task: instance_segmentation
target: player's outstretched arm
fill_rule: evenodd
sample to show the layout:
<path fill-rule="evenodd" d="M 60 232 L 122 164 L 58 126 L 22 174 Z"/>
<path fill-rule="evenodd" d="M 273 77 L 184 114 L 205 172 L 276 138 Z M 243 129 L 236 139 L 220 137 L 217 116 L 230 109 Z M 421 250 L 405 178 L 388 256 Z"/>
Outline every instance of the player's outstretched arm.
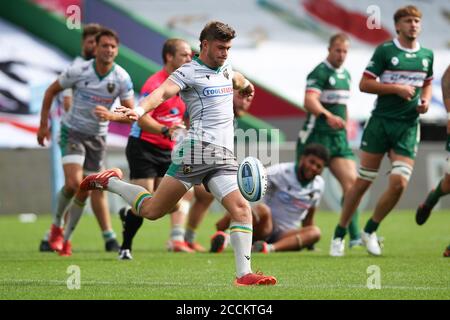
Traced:
<path fill-rule="evenodd" d="M 100 121 L 113 121 L 123 123 L 131 123 L 132 121 L 122 113 L 118 113 L 110 111 L 107 107 L 101 105 L 97 105 L 94 110 L 94 113 Z M 126 108 L 132 109 L 134 104 L 134 100 L 133 98 L 125 100 L 121 100 L 121 105 Z"/>
<path fill-rule="evenodd" d="M 49 140 L 50 136 L 50 132 L 48 126 L 48 119 L 53 99 L 56 95 L 58 93 L 63 90 L 57 79 L 49 86 L 45 92 L 44 98 L 43 100 L 40 118 L 40 125 L 37 134 L 37 138 L 39 145 L 44 146 L 45 144 L 45 139 Z"/>
<path fill-rule="evenodd" d="M 127 117 L 131 120 L 136 121 L 140 118 L 146 113 L 154 109 L 159 106 L 163 102 L 179 93 L 180 87 L 171 80 L 167 78 L 162 84 L 149 95 L 142 99 L 138 106 L 136 108 L 132 109 L 122 106 L 118 107 L 116 110 L 117 113 L 121 113 Z"/>

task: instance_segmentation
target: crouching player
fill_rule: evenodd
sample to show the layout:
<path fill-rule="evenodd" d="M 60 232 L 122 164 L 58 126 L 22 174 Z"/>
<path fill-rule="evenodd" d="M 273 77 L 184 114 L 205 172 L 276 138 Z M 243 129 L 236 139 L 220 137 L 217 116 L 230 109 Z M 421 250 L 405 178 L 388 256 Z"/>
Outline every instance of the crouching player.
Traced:
<path fill-rule="evenodd" d="M 314 215 L 324 191 L 324 181 L 321 174 L 329 160 L 329 154 L 326 148 L 318 144 L 309 144 L 304 150 L 298 161 L 298 166 L 295 162 L 273 165 L 267 169 L 268 181 L 268 190 L 263 200 L 252 207 L 253 221 L 253 242 L 252 251 L 267 253 L 277 251 L 294 251 L 313 246 L 320 238 L 320 229 L 314 225 Z M 222 252 L 227 243 L 227 236 L 224 231 L 229 227 L 231 218 L 228 212 L 216 225 L 218 232 L 212 237 L 211 252 Z"/>

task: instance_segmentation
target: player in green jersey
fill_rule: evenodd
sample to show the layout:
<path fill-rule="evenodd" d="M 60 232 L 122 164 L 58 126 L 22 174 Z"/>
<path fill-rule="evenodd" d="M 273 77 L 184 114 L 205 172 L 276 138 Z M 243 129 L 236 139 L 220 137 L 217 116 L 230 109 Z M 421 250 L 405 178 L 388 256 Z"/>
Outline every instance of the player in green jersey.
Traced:
<path fill-rule="evenodd" d="M 351 77 L 349 73 L 343 66 L 349 47 L 349 39 L 346 34 L 341 33 L 333 35 L 330 39 L 327 58 L 322 62 L 308 75 L 304 106 L 308 113 L 307 119 L 299 135 L 297 143 L 297 160 L 306 146 L 312 143 L 318 143 L 326 147 L 330 153 L 329 169 L 339 182 L 344 196 L 356 180 L 357 174 L 353 153 L 348 144 L 345 122 L 347 118 L 347 104 L 350 94 Z M 350 247 L 362 244 L 358 224 L 359 212 L 353 214 L 353 219 L 349 226 L 350 240 Z"/>
<path fill-rule="evenodd" d="M 361 235 L 369 253 L 375 255 L 381 255 L 381 249 L 376 235 L 376 231 L 380 223 L 396 205 L 406 187 L 411 176 L 420 136 L 419 124 L 418 120 L 419 114 L 427 112 L 432 92 L 431 82 L 433 74 L 433 54 L 431 50 L 421 47 L 417 40 L 421 27 L 421 13 L 415 6 L 408 6 L 398 9 L 394 15 L 395 28 L 398 35 L 395 39 L 384 43 L 377 47 L 373 56 L 365 71 L 360 83 L 360 91 L 368 93 L 377 94 L 378 98 L 371 117 L 366 124 L 362 138 L 361 146 L 359 175 L 355 183 L 345 196 L 340 222 L 336 229 L 331 251 L 335 252 L 335 256 L 341 256 L 345 253 L 342 241 L 352 216 L 364 194 L 376 178 L 383 157 L 387 153 L 392 166 L 390 173 L 388 188 L 378 201 L 372 216 L 368 221 Z"/>
<path fill-rule="evenodd" d="M 444 196 L 450 193 L 450 65 L 445 72 L 442 78 L 442 91 L 444 103 L 448 113 L 447 130 L 447 135 L 446 150 L 448 154 L 447 157 L 447 166 L 445 175 L 441 181 L 438 184 L 435 189 L 431 190 L 428 195 L 424 203 L 419 206 L 416 213 L 416 221 L 418 225 L 424 224 L 430 215 L 433 208 L 442 196 Z M 443 253 L 444 257 L 450 257 L 450 244 Z"/>

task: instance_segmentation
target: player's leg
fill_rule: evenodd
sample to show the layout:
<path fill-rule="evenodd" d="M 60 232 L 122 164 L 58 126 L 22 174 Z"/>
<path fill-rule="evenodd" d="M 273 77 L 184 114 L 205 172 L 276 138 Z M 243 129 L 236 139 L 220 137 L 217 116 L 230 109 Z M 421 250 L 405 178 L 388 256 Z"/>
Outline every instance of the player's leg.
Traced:
<path fill-rule="evenodd" d="M 72 200 L 77 190 L 82 177 L 82 166 L 78 163 L 71 163 L 69 158 L 65 157 L 67 162 L 63 164 L 63 168 L 65 179 L 65 184 L 58 194 L 56 210 L 54 215 L 49 237 L 49 245 L 52 250 L 61 251 L 63 248 L 63 240 L 64 242 L 63 230 L 64 216 L 67 211 Z"/>
<path fill-rule="evenodd" d="M 344 238 L 346 234 L 348 226 L 352 218 L 353 214 L 357 209 L 363 196 L 375 179 L 384 154 L 373 154 L 365 151 L 361 151 L 360 156 L 360 167 L 358 171 L 359 174 L 355 182 L 345 195 L 341 214 L 339 224 L 336 226 L 330 249 L 330 256 L 342 256 L 344 253 Z"/>
<path fill-rule="evenodd" d="M 91 192 L 91 202 L 92 208 L 102 232 L 102 236 L 105 244 L 105 250 L 116 252 L 119 250 L 119 245 L 116 239 L 116 235 L 112 227 L 111 218 L 106 194 L 100 190 L 95 190 Z M 97 173 L 103 170 L 106 156 L 106 140 L 105 136 L 93 136 L 83 140 L 83 142 L 86 152 L 84 167 L 84 175 L 86 176 L 92 173 Z"/>
<path fill-rule="evenodd" d="M 131 207 L 125 207 L 120 209 L 121 210 L 120 215 L 122 220 L 123 228 L 122 234 L 123 236 L 123 241 L 119 253 L 119 259 L 124 260 L 128 260 L 132 259 L 131 253 L 132 249 L 133 240 L 136 234 L 142 225 L 144 219 L 141 217 L 136 215 L 132 213 Z M 143 178 L 141 179 L 131 179 L 130 181 L 132 184 L 140 186 L 146 189 L 150 193 L 154 193 L 154 178 Z"/>
<path fill-rule="evenodd" d="M 278 251 L 297 251 L 309 247 L 313 245 L 319 241 L 321 236 L 321 230 L 316 226 L 307 226 L 302 228 L 298 230 L 291 230 L 284 233 L 273 243 L 260 242 L 253 245 L 253 252 L 257 251 L 266 253 Z M 256 250 L 260 248 L 263 250 Z"/>
<path fill-rule="evenodd" d="M 119 195 L 132 207 L 132 212 L 137 215 L 152 220 L 156 220 L 162 217 L 173 209 L 178 202 L 191 186 L 171 176 L 166 175 L 154 195 L 150 194 L 145 188 L 128 183 L 122 180 L 123 175 L 120 169 L 114 168 L 102 172 L 98 174 L 90 175 L 83 180 L 80 186 L 80 190 L 106 190 Z"/>
<path fill-rule="evenodd" d="M 93 190 L 90 195 L 91 199 L 91 206 L 100 228 L 102 232 L 102 236 L 105 242 L 105 250 L 109 252 L 117 252 L 119 249 L 119 245 L 117 242 L 116 235 L 112 227 L 111 218 L 109 209 L 108 200 L 106 193 L 100 190 Z"/>
<path fill-rule="evenodd" d="M 235 285 L 272 285 L 276 283 L 276 279 L 274 277 L 257 274 L 252 273 L 251 266 L 252 224 L 252 218 L 250 205 L 242 196 L 238 189 L 235 175 L 218 175 L 212 177 L 208 183 L 208 188 L 216 198 L 230 214 L 232 220 L 230 224 L 230 240 L 234 250 L 236 273 L 236 277 Z"/>
<path fill-rule="evenodd" d="M 62 250 L 58 252 L 60 256 L 72 256 L 72 246 L 71 241 L 72 235 L 81 217 L 85 207 L 86 201 L 90 194 L 90 191 L 78 190 L 75 195 L 73 201 L 68 210 L 68 217 L 66 226 L 64 230 L 64 241 Z M 81 183 L 81 176 L 78 182 Z"/>
<path fill-rule="evenodd" d="M 375 255 L 381 255 L 381 248 L 376 233 L 380 223 L 391 211 L 397 203 L 406 188 L 413 169 L 414 161 L 410 158 L 398 155 L 393 152 L 390 155 L 393 167 L 390 174 L 388 188 L 379 199 L 376 205 L 373 215 L 368 220 L 362 233 L 362 238 L 369 253 Z"/>
<path fill-rule="evenodd" d="M 189 247 L 198 252 L 204 252 L 206 251 L 200 244 L 195 241 L 196 235 L 196 231 L 199 226 L 203 220 L 206 214 L 214 199 L 214 197 L 211 193 L 207 192 L 203 185 L 197 185 L 193 187 L 194 197 L 193 202 L 189 210 L 186 228 L 185 241 L 188 243 Z"/>
<path fill-rule="evenodd" d="M 442 196 L 444 196 L 450 193 L 450 136 L 448 136 L 447 143 L 447 153 L 448 151 L 446 173 L 443 179 L 438 183 L 436 187 L 429 192 L 426 199 L 425 199 L 424 203 L 420 204 L 416 212 L 416 221 L 419 226 L 425 223 L 430 215 L 432 210 Z"/>
<path fill-rule="evenodd" d="M 190 203 L 185 199 L 186 195 L 190 193 L 190 190 L 184 196 L 172 210 L 170 213 L 171 226 L 170 237 L 167 243 L 167 250 L 174 252 L 183 252 L 192 253 L 196 251 L 192 250 L 185 241 L 185 230 L 184 226 L 187 214 L 188 214 Z M 162 178 L 156 178 L 156 188 L 157 188 Z"/>
<path fill-rule="evenodd" d="M 356 166 L 355 162 L 351 159 L 340 157 L 336 157 L 331 159 L 329 166 L 329 168 L 332 173 L 336 178 L 340 184 L 342 189 L 343 195 L 342 202 L 343 202 L 347 193 L 355 182 L 357 178 L 356 170 Z M 359 214 L 358 208 L 352 215 L 352 217 L 348 229 L 350 236 L 350 247 L 357 245 L 360 241 Z"/>
<path fill-rule="evenodd" d="M 369 253 L 375 255 L 381 255 L 381 250 L 376 233 L 381 222 L 391 211 L 397 203 L 407 186 L 413 171 L 414 161 L 420 138 L 420 128 L 419 123 L 411 123 L 399 121 L 390 121 L 384 120 L 384 126 L 386 129 L 387 135 L 392 146 L 389 151 L 389 156 L 392 166 L 389 178 L 389 182 L 387 190 L 381 196 L 376 205 L 375 210 L 372 216 L 367 222 L 362 235 L 363 240 Z"/>

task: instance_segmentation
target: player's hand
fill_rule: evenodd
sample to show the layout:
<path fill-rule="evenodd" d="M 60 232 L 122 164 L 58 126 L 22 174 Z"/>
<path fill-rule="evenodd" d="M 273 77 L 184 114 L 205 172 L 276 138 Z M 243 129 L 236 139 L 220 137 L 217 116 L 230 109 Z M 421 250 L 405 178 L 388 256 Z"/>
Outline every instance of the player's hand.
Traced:
<path fill-rule="evenodd" d="M 112 116 L 110 111 L 104 106 L 101 105 L 97 105 L 94 110 L 94 114 L 98 117 L 101 122 L 111 120 Z"/>
<path fill-rule="evenodd" d="M 139 119 L 139 115 L 132 109 L 128 108 L 124 106 L 119 106 L 113 111 L 117 114 L 121 116 L 124 116 L 130 120 L 136 121 Z"/>
<path fill-rule="evenodd" d="M 249 86 L 248 84 L 245 88 L 240 89 L 238 92 L 242 97 L 248 97 L 253 96 L 255 90 L 253 84 L 249 82 Z"/>
<path fill-rule="evenodd" d="M 175 124 L 170 127 L 169 130 L 168 134 L 171 139 L 172 140 L 173 140 L 175 136 L 174 135 L 176 131 L 180 129 L 184 129 L 185 131 L 186 127 L 186 126 L 181 123 L 182 124 Z"/>
<path fill-rule="evenodd" d="M 421 99 L 421 101 L 418 107 L 416 108 L 417 112 L 422 114 L 427 112 L 429 108 L 429 101 L 425 99 Z"/>
<path fill-rule="evenodd" d="M 412 86 L 408 85 L 398 85 L 397 95 L 406 100 L 409 101 L 412 99 L 415 93 L 416 88 Z"/>
<path fill-rule="evenodd" d="M 346 124 L 344 120 L 341 117 L 333 115 L 330 115 L 328 116 L 326 121 L 329 126 L 334 129 L 341 129 L 345 128 Z"/>
<path fill-rule="evenodd" d="M 44 146 L 45 146 L 45 140 L 50 140 L 50 132 L 48 128 L 49 127 L 46 127 L 40 126 L 37 133 L 37 140 L 39 145 Z"/>

